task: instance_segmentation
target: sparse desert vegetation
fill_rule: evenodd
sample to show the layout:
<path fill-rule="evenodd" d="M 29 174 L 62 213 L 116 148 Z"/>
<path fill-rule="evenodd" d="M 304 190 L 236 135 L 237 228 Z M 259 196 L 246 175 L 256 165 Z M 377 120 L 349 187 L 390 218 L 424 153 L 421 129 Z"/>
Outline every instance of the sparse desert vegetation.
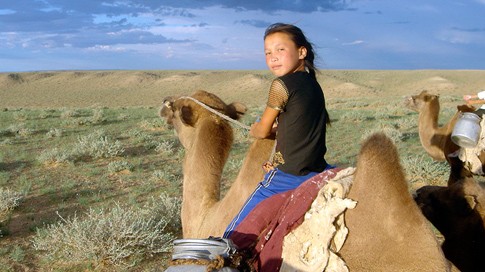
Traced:
<path fill-rule="evenodd" d="M 227 102 L 240 101 L 250 108 L 241 122 L 249 125 L 262 111 L 271 77 L 267 71 L 68 71 L 61 72 L 4 73 L 0 75 L 0 191 L 0 271 L 165 271 L 171 252 L 171 240 L 180 236 L 178 213 L 181 190 L 183 149 L 170 127 L 157 116 L 164 96 L 189 94 L 200 88 L 215 93 Z M 426 155 L 419 141 L 417 127 L 417 114 L 403 107 L 404 96 L 418 93 L 423 90 L 440 94 L 441 108 L 440 123 L 444 123 L 454 114 L 463 94 L 485 89 L 485 71 L 322 71 L 319 78 L 326 95 L 328 108 L 332 121 L 328 136 L 328 161 L 339 166 L 353 166 L 362 139 L 375 131 L 384 131 L 395 141 L 412 191 L 426 184 L 445 185 L 449 170 L 445 162 L 436 162 Z M 235 128 L 236 140 L 223 176 L 223 188 L 227 188 L 237 173 L 251 140 L 243 129 Z"/>

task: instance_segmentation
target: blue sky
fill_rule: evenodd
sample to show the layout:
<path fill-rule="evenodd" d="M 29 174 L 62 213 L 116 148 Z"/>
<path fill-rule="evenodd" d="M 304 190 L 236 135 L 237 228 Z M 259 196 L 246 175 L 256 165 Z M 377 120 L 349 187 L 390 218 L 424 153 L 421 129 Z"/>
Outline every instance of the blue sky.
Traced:
<path fill-rule="evenodd" d="M 337 0 L 256 0 L 142 0 L 0 0 L 0 72 L 51 70 L 88 70 L 111 69 L 146 70 L 200 69 L 266 69 L 263 52 L 263 34 L 266 27 L 275 22 L 293 23 L 300 27 L 315 46 L 318 55 L 317 64 L 321 69 L 485 69 L 485 0 L 408 0 L 404 1 L 374 0 L 341 1 Z"/>

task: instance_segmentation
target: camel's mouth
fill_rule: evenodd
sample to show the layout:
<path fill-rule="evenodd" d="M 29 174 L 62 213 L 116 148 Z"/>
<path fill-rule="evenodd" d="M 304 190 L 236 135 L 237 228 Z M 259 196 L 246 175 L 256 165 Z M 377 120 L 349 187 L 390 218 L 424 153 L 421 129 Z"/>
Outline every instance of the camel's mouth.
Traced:
<path fill-rule="evenodd" d="M 167 108 L 171 109 L 173 105 L 173 101 L 165 100 L 164 100 L 162 108 L 163 107 L 167 107 Z"/>
<path fill-rule="evenodd" d="M 407 108 L 415 111 L 417 110 L 416 101 L 414 97 L 412 96 L 407 96 L 405 97 L 404 98 L 404 104 L 406 108 L 407 106 Z"/>

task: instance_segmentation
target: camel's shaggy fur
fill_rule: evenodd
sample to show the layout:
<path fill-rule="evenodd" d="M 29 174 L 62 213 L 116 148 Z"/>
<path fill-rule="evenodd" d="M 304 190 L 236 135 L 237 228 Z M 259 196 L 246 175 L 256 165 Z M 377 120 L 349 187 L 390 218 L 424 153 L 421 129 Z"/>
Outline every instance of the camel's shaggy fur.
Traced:
<path fill-rule="evenodd" d="M 358 202 L 356 208 L 346 211 L 346 224 L 349 230 L 349 235 L 340 253 L 351 271 L 448 271 L 449 267 L 428 222 L 419 209 L 408 190 L 407 184 L 396 148 L 390 139 L 383 134 L 375 134 L 363 143 L 358 159 L 353 184 L 347 197 Z"/>
<path fill-rule="evenodd" d="M 445 255 L 460 271 L 464 272 L 485 271 L 485 190 L 472 178 L 466 178 L 448 186 L 425 186 L 417 190 L 415 199 L 424 214 L 442 234 L 445 240 L 442 246 Z"/>
<path fill-rule="evenodd" d="M 347 211 L 345 215 L 349 232 L 348 237 L 340 251 L 340 256 L 347 264 L 351 271 L 449 271 L 448 264 L 429 225 L 409 193 L 396 149 L 391 140 L 383 134 L 376 134 L 369 138 L 362 146 L 352 187 L 347 197 L 358 202 L 354 209 Z M 236 181 L 223 199 L 219 201 L 219 184 L 223 167 L 227 158 L 233 133 L 225 122 L 204 110 L 199 105 L 185 99 L 177 100 L 170 98 L 161 110 L 161 115 L 174 125 L 180 139 L 186 149 L 186 155 L 184 163 L 184 178 L 182 219 L 184 238 L 205 238 L 209 235 L 220 236 L 230 220 L 239 209 L 256 184 L 262 177 L 261 164 L 268 158 L 273 142 L 256 140 L 252 146 Z M 222 101 L 205 92 L 198 92 L 193 95 L 208 105 L 214 100 Z"/>

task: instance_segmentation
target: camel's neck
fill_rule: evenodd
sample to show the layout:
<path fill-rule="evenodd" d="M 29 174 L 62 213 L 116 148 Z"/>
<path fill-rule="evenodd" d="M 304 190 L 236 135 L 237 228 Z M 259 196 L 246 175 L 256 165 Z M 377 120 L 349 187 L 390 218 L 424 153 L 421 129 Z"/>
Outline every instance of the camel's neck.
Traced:
<path fill-rule="evenodd" d="M 183 197 L 182 212 L 182 220 L 203 220 L 205 215 L 220 198 L 220 181 L 223 168 L 228 156 L 232 142 L 232 129 L 228 126 L 223 126 L 219 127 L 211 121 L 199 125 L 195 132 L 191 146 L 187 148 L 184 163 Z"/>
<path fill-rule="evenodd" d="M 197 234 L 200 237 L 205 237 L 209 235 L 216 236 L 222 235 L 225 229 L 243 205 L 246 200 L 254 190 L 263 177 L 264 172 L 261 167 L 264 161 L 266 161 L 269 157 L 274 141 L 265 139 L 261 140 L 255 140 L 251 146 L 245 158 L 241 169 L 235 181 L 225 195 L 223 199 L 213 204 L 210 209 L 204 217 Z"/>
<path fill-rule="evenodd" d="M 240 171 L 230 190 L 229 190 L 224 198 L 235 199 L 246 201 L 239 196 L 249 196 L 253 191 L 257 184 L 262 180 L 264 173 L 261 165 L 269 159 L 274 144 L 274 140 L 266 139 L 258 139 L 260 140 L 255 140 L 249 149 Z"/>
<path fill-rule="evenodd" d="M 419 126 L 420 130 L 423 130 L 423 132 L 429 132 L 427 133 L 433 132 L 438 129 L 438 118 L 439 116 L 440 106 L 437 100 L 433 100 L 425 105 L 420 111 L 419 118 Z"/>
<path fill-rule="evenodd" d="M 437 99 L 427 102 L 421 109 L 419 115 L 419 135 L 421 143 L 424 148 L 428 154 L 436 160 L 441 161 L 446 159 L 444 154 L 443 147 L 448 133 L 448 126 L 439 127 L 438 122 L 440 107 L 439 103 Z"/>

